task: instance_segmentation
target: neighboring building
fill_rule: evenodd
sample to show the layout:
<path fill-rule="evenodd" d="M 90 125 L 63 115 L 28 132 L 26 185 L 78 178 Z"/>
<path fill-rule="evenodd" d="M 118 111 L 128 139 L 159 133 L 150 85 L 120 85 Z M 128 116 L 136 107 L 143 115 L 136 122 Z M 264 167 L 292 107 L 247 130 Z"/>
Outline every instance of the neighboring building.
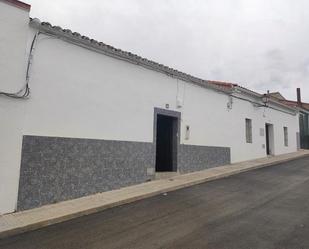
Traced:
<path fill-rule="evenodd" d="M 299 116 L 300 131 L 300 135 L 299 148 L 304 149 L 309 149 L 309 111 L 307 110 L 301 110 Z"/>
<path fill-rule="evenodd" d="M 309 149 L 309 103 L 306 103 L 302 102 L 301 97 L 301 93 L 300 88 L 297 88 L 297 101 L 288 100 L 283 97 L 279 92 L 269 93 L 269 96 L 282 103 L 286 105 L 288 105 L 295 108 L 299 110 L 299 130 L 300 128 L 298 146 L 302 149 Z"/>
<path fill-rule="evenodd" d="M 0 152 L 0 214 L 37 207 L 46 204 L 79 197 L 143 182 L 153 179 L 156 172 L 167 171 L 186 173 L 236 162 L 297 151 L 297 142 L 299 110 L 275 99 L 269 98 L 235 84 L 203 80 L 127 52 L 122 51 L 69 30 L 43 23 L 36 19 L 29 20 L 28 12 L 31 6 L 15 0 L 0 0 L 0 7 L 0 88 L 2 92 L 0 98 L 1 129 Z M 12 91 L 17 93 L 5 94 Z"/>

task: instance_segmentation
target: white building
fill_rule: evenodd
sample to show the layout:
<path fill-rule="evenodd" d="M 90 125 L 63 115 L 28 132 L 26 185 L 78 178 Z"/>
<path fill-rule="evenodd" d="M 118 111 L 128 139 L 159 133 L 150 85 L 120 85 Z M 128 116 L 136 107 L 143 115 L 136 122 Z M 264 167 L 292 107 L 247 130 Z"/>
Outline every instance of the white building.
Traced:
<path fill-rule="evenodd" d="M 271 99 L 267 101 L 263 95 L 233 84 L 202 80 L 124 51 L 112 47 L 64 29 L 29 18 L 30 6 L 15 0 L 0 0 L 0 111 L 1 121 L 0 128 L 0 213 L 6 213 L 30 208 L 143 182 L 152 179 L 156 171 L 168 171 L 189 172 L 225 164 L 264 157 L 268 154 L 275 155 L 297 151 L 298 113 L 296 109 Z M 4 93 L 17 92 L 22 89 L 20 93 L 8 95 Z M 30 93 L 24 85 L 29 83 Z"/>

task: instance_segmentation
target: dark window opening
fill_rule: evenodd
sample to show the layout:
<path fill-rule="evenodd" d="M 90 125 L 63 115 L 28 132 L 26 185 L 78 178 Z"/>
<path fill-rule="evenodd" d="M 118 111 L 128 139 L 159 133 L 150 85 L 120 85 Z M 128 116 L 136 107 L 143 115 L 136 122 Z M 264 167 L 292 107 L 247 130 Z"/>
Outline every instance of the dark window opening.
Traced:
<path fill-rule="evenodd" d="M 284 144 L 287 148 L 288 144 L 288 128 L 287 127 L 283 127 L 284 133 Z"/>
<path fill-rule="evenodd" d="M 252 120 L 250 119 L 245 119 L 246 129 L 246 143 L 252 143 Z"/>

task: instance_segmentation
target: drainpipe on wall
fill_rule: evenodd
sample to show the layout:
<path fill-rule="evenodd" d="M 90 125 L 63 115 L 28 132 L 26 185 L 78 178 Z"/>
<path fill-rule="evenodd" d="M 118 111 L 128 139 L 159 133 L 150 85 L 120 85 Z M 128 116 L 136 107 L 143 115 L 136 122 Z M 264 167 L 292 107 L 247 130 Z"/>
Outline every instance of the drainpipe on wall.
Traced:
<path fill-rule="evenodd" d="M 300 88 L 297 88 L 297 103 L 300 108 L 302 105 L 301 96 L 301 92 Z"/>

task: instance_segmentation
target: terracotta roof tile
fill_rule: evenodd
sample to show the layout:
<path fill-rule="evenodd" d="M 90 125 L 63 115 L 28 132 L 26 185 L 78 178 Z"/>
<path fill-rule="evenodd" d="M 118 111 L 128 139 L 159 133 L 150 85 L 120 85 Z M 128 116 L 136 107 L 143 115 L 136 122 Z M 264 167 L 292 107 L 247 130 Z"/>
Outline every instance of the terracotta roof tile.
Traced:
<path fill-rule="evenodd" d="M 236 86 L 238 86 L 238 84 L 234 83 L 220 81 L 208 80 L 208 83 L 216 85 L 224 88 L 231 89 Z"/>
<path fill-rule="evenodd" d="M 7 3 L 15 6 L 25 10 L 30 11 L 31 7 L 32 6 L 28 4 L 17 0 L 1 0 Z"/>

